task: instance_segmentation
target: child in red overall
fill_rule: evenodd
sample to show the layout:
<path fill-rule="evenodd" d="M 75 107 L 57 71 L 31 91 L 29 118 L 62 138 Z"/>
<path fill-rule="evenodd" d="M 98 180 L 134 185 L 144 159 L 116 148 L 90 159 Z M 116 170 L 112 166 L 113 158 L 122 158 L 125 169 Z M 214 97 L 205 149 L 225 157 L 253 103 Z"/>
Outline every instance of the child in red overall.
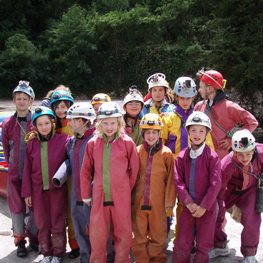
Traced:
<path fill-rule="evenodd" d="M 179 196 L 184 206 L 179 219 L 179 232 L 174 244 L 173 257 L 173 263 L 190 263 L 190 255 L 193 248 L 195 238 L 197 250 L 193 258 L 193 263 L 209 263 L 209 257 L 208 253 L 213 246 L 217 206 L 216 198 L 221 186 L 221 166 L 219 157 L 205 142 L 206 135 L 211 129 L 211 124 L 208 116 L 201 112 L 194 112 L 188 118 L 186 122 L 186 128 L 190 137 L 191 145 L 180 152 L 175 161 L 174 175 L 175 177 L 175 186 Z"/>
<path fill-rule="evenodd" d="M 256 205 L 257 191 L 259 183 L 262 179 L 261 175 L 263 171 L 263 145 L 255 142 L 255 137 L 247 130 L 246 129 L 235 132 L 232 138 L 232 152 L 230 153 L 221 161 L 223 181 L 226 182 L 224 195 L 225 207 L 224 212 L 235 204 L 239 208 L 242 210 L 241 223 L 244 226 L 241 234 L 241 252 L 244 257 L 243 263 L 255 263 L 256 261 L 255 256 L 258 248 L 260 231 L 262 206 L 260 212 L 255 210 Z M 227 245 L 227 235 L 221 228 L 220 231 L 216 232 L 215 240 L 224 247 Z M 220 248 L 215 248 L 209 253 L 213 257 L 222 255 Z M 261 200 L 261 207 L 262 205 L 262 198 Z"/>
<path fill-rule="evenodd" d="M 129 254 L 132 241 L 131 210 L 131 192 L 136 180 L 139 168 L 139 158 L 136 146 L 130 137 L 125 134 L 121 134 L 121 127 L 123 127 L 123 121 L 122 114 L 118 105 L 113 102 L 106 102 L 100 106 L 98 113 L 98 121 L 96 130 L 99 134 L 93 137 L 87 144 L 81 172 L 81 195 L 83 200 L 86 204 L 91 205 L 91 196 L 92 198 L 92 204 L 90 222 L 90 229 L 91 255 L 90 262 L 95 263 L 105 263 L 106 259 L 106 245 L 109 235 L 109 230 L 112 230 L 111 234 L 115 244 L 115 263 L 126 263 L 130 262 Z M 94 176 L 93 191 L 91 194 L 91 182 L 94 169 Z"/>
<path fill-rule="evenodd" d="M 16 106 L 16 113 L 4 120 L 2 124 L 2 141 L 5 159 L 8 166 L 8 188 L 7 201 L 11 214 L 14 239 L 15 244 L 17 247 L 17 257 L 27 257 L 27 250 L 25 247 L 25 237 L 29 236 L 30 246 L 34 251 L 38 252 L 37 230 L 32 211 L 30 208 L 29 219 L 25 230 L 25 223 L 24 221 L 26 213 L 26 207 L 23 199 L 21 196 L 21 192 L 23 173 L 26 143 L 24 140 L 26 134 L 34 129 L 31 120 L 32 114 L 30 110 L 34 99 L 34 94 L 33 89 L 29 86 L 29 82 L 25 81 L 20 81 L 18 85 L 13 92 L 13 102 Z"/>
<path fill-rule="evenodd" d="M 54 134 L 53 125 L 55 117 L 53 113 L 49 108 L 43 107 L 39 107 L 33 112 L 32 121 L 38 132 L 37 139 L 31 140 L 26 147 L 26 152 L 24 170 L 24 175 L 22 185 L 22 197 L 25 197 L 25 202 L 28 207 L 33 207 L 36 225 L 39 230 L 38 236 L 41 252 L 45 258 L 40 263 L 58 263 L 62 262 L 62 257 L 66 248 L 66 243 L 65 222 L 67 207 L 67 190 L 65 185 L 60 188 L 53 186 L 52 179 L 55 173 L 66 158 L 66 148 L 69 136 L 65 134 Z"/>

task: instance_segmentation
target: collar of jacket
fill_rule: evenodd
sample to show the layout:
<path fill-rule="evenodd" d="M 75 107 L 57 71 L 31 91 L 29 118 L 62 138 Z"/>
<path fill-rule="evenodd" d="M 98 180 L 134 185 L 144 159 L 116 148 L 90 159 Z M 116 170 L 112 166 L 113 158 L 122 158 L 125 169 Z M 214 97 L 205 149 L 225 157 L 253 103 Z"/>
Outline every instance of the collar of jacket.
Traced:
<path fill-rule="evenodd" d="M 149 108 L 150 107 L 156 107 L 156 105 L 151 97 L 150 99 L 145 102 L 144 106 Z M 164 98 L 163 101 L 162 101 L 160 106 L 158 107 L 160 108 L 166 106 L 164 105 L 169 105 L 169 104 Z"/>
<path fill-rule="evenodd" d="M 43 141 L 48 141 L 52 139 L 54 135 L 55 134 L 53 128 L 49 134 L 48 133 L 48 138 L 43 137 L 38 131 L 37 136 L 37 137 L 41 143 Z"/>
<path fill-rule="evenodd" d="M 117 141 L 120 137 L 118 132 L 116 132 L 115 137 L 115 139 L 111 142 Z M 106 135 L 103 133 L 102 137 L 105 142 L 108 143 L 110 142 L 108 141 Z"/>
<path fill-rule="evenodd" d="M 215 97 L 213 101 L 213 103 L 211 107 L 214 105 L 215 105 L 224 99 L 227 99 L 228 97 L 228 96 L 224 91 L 220 90 L 218 90 Z M 208 106 L 210 103 L 209 104 L 210 100 L 208 99 L 207 104 Z"/>
<path fill-rule="evenodd" d="M 146 153 L 147 151 L 149 155 L 153 155 L 159 151 L 163 146 L 162 140 L 163 139 L 159 138 L 159 141 L 152 147 L 149 146 L 146 141 L 144 143 L 144 147 L 146 151 Z"/>

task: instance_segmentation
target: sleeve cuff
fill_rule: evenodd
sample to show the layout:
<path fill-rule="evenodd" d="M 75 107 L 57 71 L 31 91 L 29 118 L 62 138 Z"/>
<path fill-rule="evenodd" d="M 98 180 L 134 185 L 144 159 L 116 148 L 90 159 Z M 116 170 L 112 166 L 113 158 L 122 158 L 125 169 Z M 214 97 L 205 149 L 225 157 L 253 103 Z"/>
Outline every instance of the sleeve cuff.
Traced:
<path fill-rule="evenodd" d="M 87 198 L 89 199 L 82 199 L 83 202 L 91 202 L 91 198 Z"/>

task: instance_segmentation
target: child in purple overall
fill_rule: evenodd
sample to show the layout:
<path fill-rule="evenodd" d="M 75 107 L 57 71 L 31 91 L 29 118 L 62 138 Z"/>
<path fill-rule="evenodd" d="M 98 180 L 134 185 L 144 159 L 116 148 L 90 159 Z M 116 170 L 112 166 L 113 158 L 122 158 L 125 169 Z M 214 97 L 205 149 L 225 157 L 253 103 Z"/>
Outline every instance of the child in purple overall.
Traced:
<path fill-rule="evenodd" d="M 24 169 L 24 175 L 22 185 L 22 197 L 25 197 L 25 202 L 28 207 L 33 207 L 36 225 L 39 229 L 38 238 L 41 250 L 44 258 L 40 263 L 58 263 L 62 262 L 62 257 L 66 249 L 66 244 L 65 221 L 67 209 L 67 190 L 65 185 L 60 188 L 53 186 L 52 181 L 53 176 L 60 166 L 67 159 L 66 151 L 66 147 L 69 137 L 67 134 L 55 134 L 53 127 L 55 117 L 53 113 L 49 108 L 44 107 L 40 107 L 35 109 L 32 116 L 32 122 L 38 132 L 37 139 L 31 140 L 26 147 L 26 151 Z"/>
<path fill-rule="evenodd" d="M 195 238 L 197 250 L 194 255 L 193 262 L 208 263 L 209 259 L 208 252 L 213 248 L 217 206 L 216 199 L 217 195 L 221 187 L 221 173 L 220 160 L 218 156 L 210 147 L 205 144 L 206 135 L 211 129 L 211 124 L 208 116 L 201 112 L 194 112 L 188 118 L 186 122 L 186 128 L 190 137 L 191 145 L 180 152 L 175 161 L 175 167 L 174 171 L 175 177 L 175 186 L 180 199 L 184 206 L 179 221 L 179 232 L 174 244 L 173 255 L 173 263 L 190 263 L 190 255 L 194 245 Z"/>
<path fill-rule="evenodd" d="M 4 120 L 2 124 L 2 141 L 5 159 L 8 166 L 8 182 L 7 201 L 11 213 L 14 241 L 14 242 L 17 247 L 17 257 L 27 257 L 27 250 L 25 247 L 25 237 L 29 237 L 30 246 L 34 251 L 38 252 L 38 247 L 37 234 L 38 230 L 36 227 L 34 217 L 31 208 L 29 214 L 29 219 L 25 230 L 25 222 L 26 208 L 24 200 L 21 196 L 21 192 L 26 143 L 24 140 L 27 133 L 34 129 L 31 120 L 32 114 L 30 110 L 34 99 L 34 94 L 33 90 L 29 85 L 29 81 L 19 81 L 18 85 L 13 92 L 13 102 L 16 106 L 16 113 Z"/>
<path fill-rule="evenodd" d="M 256 261 L 255 257 L 259 241 L 261 218 L 261 214 L 255 210 L 258 185 L 260 180 L 262 180 L 261 175 L 263 171 L 263 144 L 255 143 L 255 139 L 249 130 L 243 129 L 233 134 L 232 141 L 232 152 L 221 160 L 223 182 L 225 182 L 225 189 L 224 197 L 226 210 L 235 205 L 242 210 L 241 224 L 243 225 L 243 230 L 241 234 L 241 252 L 244 257 L 243 263 L 255 263 Z M 213 257 L 223 255 L 224 247 L 226 247 L 227 241 L 227 234 L 222 229 L 216 231 L 215 242 L 218 246 L 209 252 L 210 257 Z"/>
<path fill-rule="evenodd" d="M 71 215 L 73 222 L 76 237 L 80 250 L 80 259 L 81 263 L 89 263 L 91 249 L 89 237 L 86 230 L 90 223 L 90 212 L 91 208 L 82 201 L 80 187 L 80 173 L 83 161 L 83 159 L 87 142 L 93 137 L 94 127 L 91 127 L 92 122 L 96 119 L 96 114 L 91 104 L 82 102 L 84 103 L 77 103 L 70 107 L 67 113 L 68 125 L 74 135 L 69 141 L 67 145 L 67 154 L 69 159 L 64 162 L 54 176 L 52 181 L 55 186 L 61 187 L 67 179 L 71 180 Z"/>

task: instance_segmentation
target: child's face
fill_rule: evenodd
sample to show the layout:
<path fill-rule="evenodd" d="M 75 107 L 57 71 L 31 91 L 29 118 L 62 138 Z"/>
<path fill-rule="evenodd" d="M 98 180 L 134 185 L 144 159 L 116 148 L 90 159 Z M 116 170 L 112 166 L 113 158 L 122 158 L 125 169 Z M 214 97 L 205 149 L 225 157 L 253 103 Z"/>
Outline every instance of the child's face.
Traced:
<path fill-rule="evenodd" d="M 82 119 L 80 118 L 75 118 L 71 119 L 72 118 L 68 119 L 68 124 L 67 124 L 70 128 L 72 133 L 74 134 L 75 133 L 74 128 L 75 125 L 75 129 L 77 129 L 83 125 L 84 123 Z M 74 126 L 73 127 L 73 123 L 74 121 Z M 78 134 L 80 132 L 79 130 Z"/>
<path fill-rule="evenodd" d="M 103 103 L 95 103 L 97 104 L 93 104 L 93 107 L 96 114 L 97 116 L 99 108 L 102 104 Z"/>
<path fill-rule="evenodd" d="M 254 148 L 253 150 L 251 150 L 247 152 L 238 152 L 234 151 L 236 157 L 241 164 L 245 166 L 249 164 L 251 161 L 253 157 L 254 152 Z"/>
<path fill-rule="evenodd" d="M 155 86 L 157 87 L 153 87 L 151 90 L 151 93 L 153 101 L 160 102 L 164 99 L 166 90 L 165 91 L 165 87 L 161 86 Z"/>
<path fill-rule="evenodd" d="M 147 129 L 144 134 L 144 139 L 147 143 L 149 146 L 153 146 L 155 145 L 159 138 L 159 130 Z"/>
<path fill-rule="evenodd" d="M 200 81 L 200 86 L 199 84 L 200 87 L 198 91 L 203 99 L 206 98 L 206 84 L 204 82 Z"/>
<path fill-rule="evenodd" d="M 118 120 L 117 117 L 110 117 L 108 118 L 102 119 L 101 124 L 102 130 L 104 134 L 105 134 L 108 140 L 109 141 L 114 139 L 117 132 L 119 128 Z"/>
<path fill-rule="evenodd" d="M 63 112 L 68 110 L 68 106 L 66 105 L 64 101 L 62 101 L 56 106 L 55 111 L 55 115 L 58 117 L 56 118 L 63 119 L 66 117 L 66 114 Z"/>
<path fill-rule="evenodd" d="M 39 117 L 36 120 L 36 127 L 38 131 L 42 136 L 46 136 L 51 132 L 52 128 L 52 123 L 50 119 L 47 115 L 43 115 Z"/>
<path fill-rule="evenodd" d="M 189 127 L 189 134 L 192 144 L 197 145 L 198 145 L 204 142 L 206 137 L 207 129 L 205 126 L 197 125 L 193 125 Z"/>
<path fill-rule="evenodd" d="M 215 90 L 217 88 L 212 87 L 214 86 L 208 85 L 205 83 L 201 81 L 200 82 L 200 87 L 198 91 L 203 99 L 207 98 L 206 97 L 206 91 L 209 93 Z"/>
<path fill-rule="evenodd" d="M 133 117 L 137 117 L 141 111 L 142 109 L 142 103 L 139 101 L 131 101 L 129 102 L 125 105 L 125 107 L 126 111 L 129 115 Z"/>
<path fill-rule="evenodd" d="M 194 98 L 192 97 L 190 98 L 177 96 L 176 99 L 177 97 L 177 102 L 180 107 L 184 110 L 186 110 L 190 109 L 191 106 Z"/>
<path fill-rule="evenodd" d="M 32 99 L 26 94 L 22 92 L 16 92 L 13 99 L 13 103 L 15 104 L 18 111 L 24 111 L 28 110 L 29 106 L 30 108 L 31 101 Z"/>

